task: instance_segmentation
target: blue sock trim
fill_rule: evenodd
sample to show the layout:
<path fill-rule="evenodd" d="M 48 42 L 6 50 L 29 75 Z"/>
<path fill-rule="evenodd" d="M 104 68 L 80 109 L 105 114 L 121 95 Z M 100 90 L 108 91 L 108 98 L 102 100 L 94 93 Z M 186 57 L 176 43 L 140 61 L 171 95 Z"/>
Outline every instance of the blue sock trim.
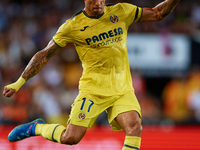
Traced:
<path fill-rule="evenodd" d="M 29 131 L 30 129 L 30 134 L 31 136 L 35 136 L 35 129 L 37 124 L 45 124 L 45 122 L 40 118 L 36 120 L 35 120 L 32 122 L 30 123 L 35 123 L 28 128 L 30 128 Z"/>
<path fill-rule="evenodd" d="M 135 147 L 125 144 L 124 143 L 124 147 L 126 147 L 137 150 L 141 150 L 139 148 Z"/>

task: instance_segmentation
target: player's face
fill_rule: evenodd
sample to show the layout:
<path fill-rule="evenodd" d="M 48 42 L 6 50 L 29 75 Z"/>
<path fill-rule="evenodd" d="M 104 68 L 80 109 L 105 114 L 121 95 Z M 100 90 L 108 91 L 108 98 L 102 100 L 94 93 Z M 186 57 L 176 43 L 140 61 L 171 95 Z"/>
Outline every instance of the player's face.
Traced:
<path fill-rule="evenodd" d="M 104 11 L 105 0 L 84 0 L 85 4 L 85 9 L 84 9 L 86 13 L 90 16 L 95 17 L 103 13 Z"/>

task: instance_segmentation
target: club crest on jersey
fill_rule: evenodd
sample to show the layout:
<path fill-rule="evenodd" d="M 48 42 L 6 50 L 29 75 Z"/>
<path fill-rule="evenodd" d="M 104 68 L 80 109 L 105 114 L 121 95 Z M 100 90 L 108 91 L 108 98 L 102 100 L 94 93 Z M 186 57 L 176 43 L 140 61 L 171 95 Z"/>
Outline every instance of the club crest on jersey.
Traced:
<path fill-rule="evenodd" d="M 115 15 L 111 15 L 110 17 L 110 21 L 113 23 L 117 23 L 119 20 L 119 18 Z"/>
<path fill-rule="evenodd" d="M 78 117 L 80 118 L 78 119 L 84 120 L 86 116 L 84 113 L 80 113 Z"/>

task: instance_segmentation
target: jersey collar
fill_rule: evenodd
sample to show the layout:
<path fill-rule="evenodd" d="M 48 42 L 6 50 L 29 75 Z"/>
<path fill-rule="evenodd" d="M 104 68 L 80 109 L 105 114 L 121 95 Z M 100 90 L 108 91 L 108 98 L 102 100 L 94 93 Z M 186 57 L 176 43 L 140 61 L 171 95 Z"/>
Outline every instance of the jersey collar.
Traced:
<path fill-rule="evenodd" d="M 104 12 L 101 14 L 95 17 L 91 16 L 90 16 L 83 10 L 82 10 L 85 16 L 92 19 L 98 19 L 104 15 Z"/>

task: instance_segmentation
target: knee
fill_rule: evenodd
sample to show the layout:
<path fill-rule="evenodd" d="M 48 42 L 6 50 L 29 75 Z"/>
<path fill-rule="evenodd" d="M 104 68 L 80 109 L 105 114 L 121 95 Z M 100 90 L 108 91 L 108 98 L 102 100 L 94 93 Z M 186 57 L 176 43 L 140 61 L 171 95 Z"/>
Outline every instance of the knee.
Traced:
<path fill-rule="evenodd" d="M 79 143 L 81 139 L 76 139 L 75 137 L 71 136 L 67 136 L 65 137 L 61 137 L 61 144 L 71 145 L 75 145 Z"/>
<path fill-rule="evenodd" d="M 132 123 L 133 124 L 128 125 L 125 131 L 126 135 L 131 136 L 141 136 L 142 131 L 143 129 L 142 125 L 140 121 L 136 121 Z"/>
<path fill-rule="evenodd" d="M 60 139 L 61 144 L 73 145 L 78 144 L 85 134 L 87 130 L 87 127 L 77 126 L 70 124 L 68 124 L 67 129 L 61 134 L 61 138 Z"/>

